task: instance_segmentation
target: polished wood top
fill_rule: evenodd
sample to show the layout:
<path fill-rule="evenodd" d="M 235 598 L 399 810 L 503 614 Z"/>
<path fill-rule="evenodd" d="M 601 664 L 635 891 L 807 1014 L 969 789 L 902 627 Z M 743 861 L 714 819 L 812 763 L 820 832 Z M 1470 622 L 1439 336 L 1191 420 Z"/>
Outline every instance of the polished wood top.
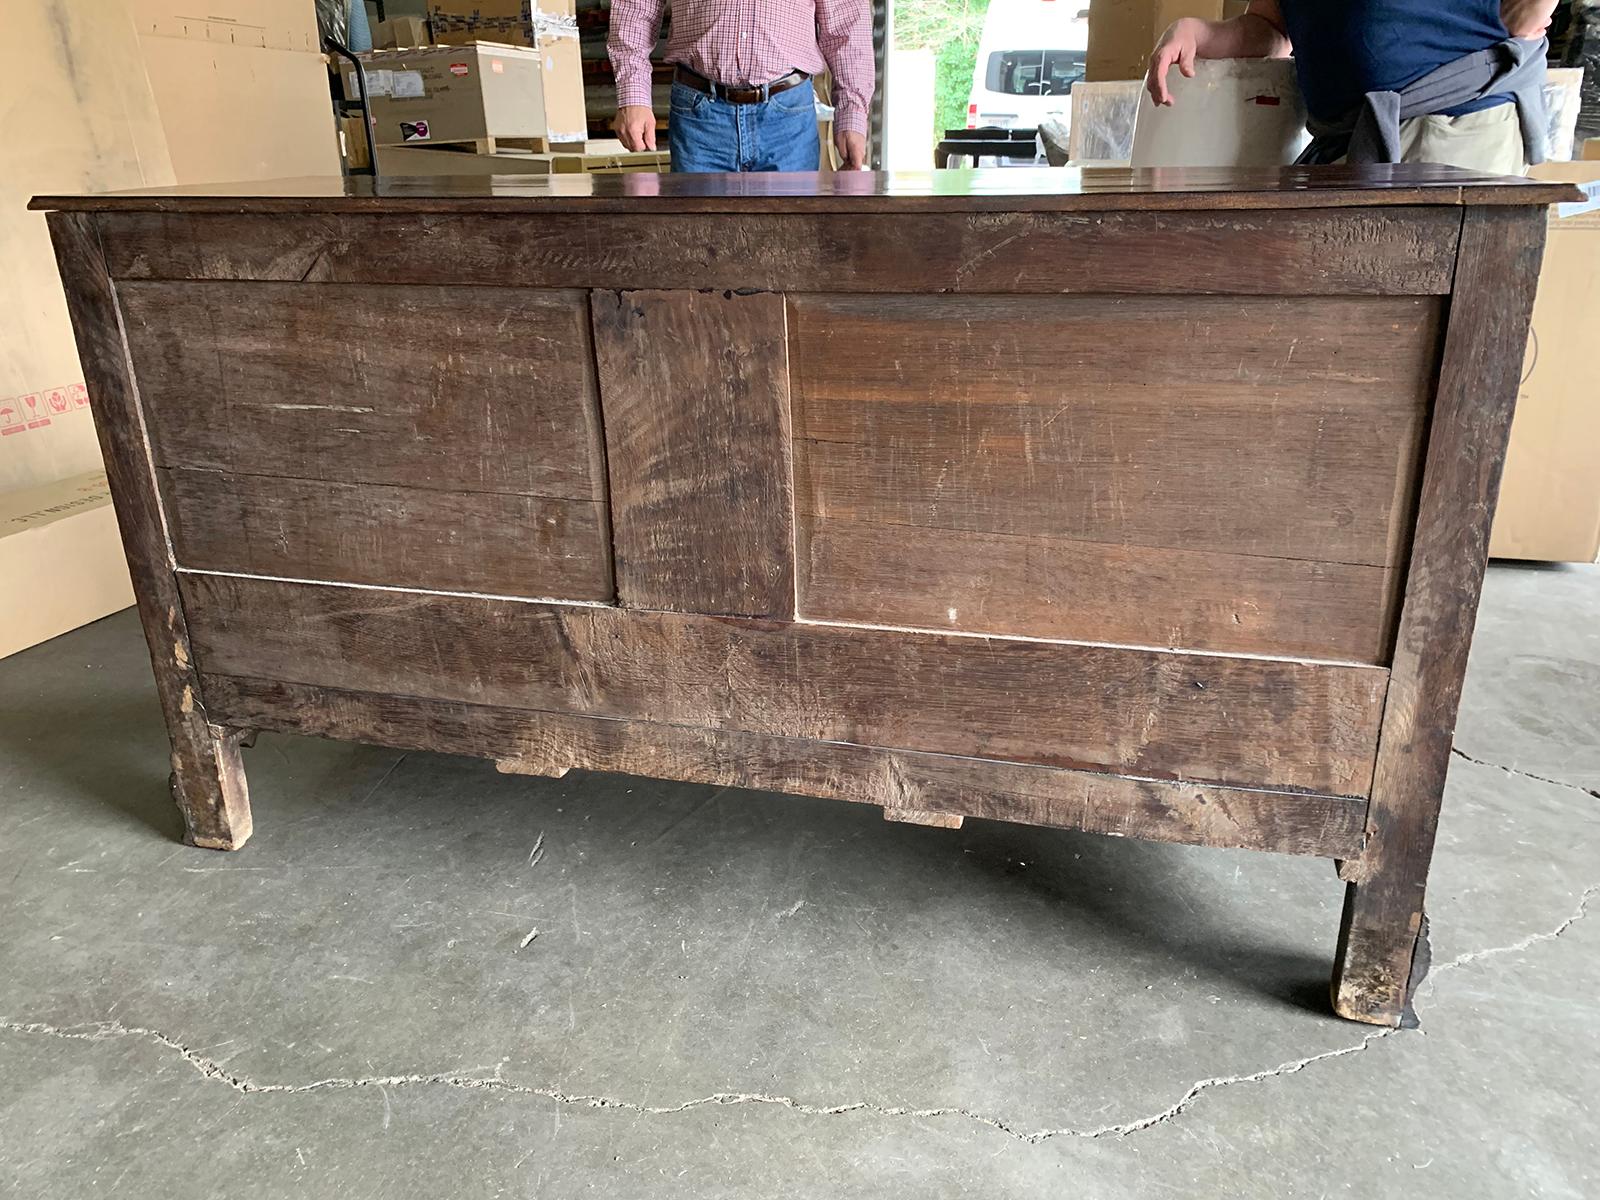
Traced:
<path fill-rule="evenodd" d="M 1540 205 L 1582 198 L 1571 185 L 1480 174 L 1437 165 L 1404 164 L 1360 167 L 1207 168 L 1018 168 L 900 172 L 710 175 L 648 173 L 351 178 L 329 177 L 147 189 L 91 195 L 40 196 L 29 206 L 35 210 L 163 212 L 640 212 L 795 212 L 1058 211 L 1256 209 L 1390 205 Z"/>

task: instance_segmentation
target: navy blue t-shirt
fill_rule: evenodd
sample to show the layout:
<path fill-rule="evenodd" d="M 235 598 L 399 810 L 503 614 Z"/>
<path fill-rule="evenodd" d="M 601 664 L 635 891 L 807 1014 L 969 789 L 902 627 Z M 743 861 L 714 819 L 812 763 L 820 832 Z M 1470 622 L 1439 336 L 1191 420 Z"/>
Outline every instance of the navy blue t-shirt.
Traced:
<path fill-rule="evenodd" d="M 1502 42 L 1508 37 L 1497 0 L 1280 0 L 1280 8 L 1294 51 L 1301 90 L 1310 114 L 1325 120 L 1337 120 L 1355 108 L 1368 90 L 1397 90 L 1450 61 Z M 1447 110 L 1443 115 L 1454 116 L 1511 101 L 1511 96 L 1491 96 Z"/>

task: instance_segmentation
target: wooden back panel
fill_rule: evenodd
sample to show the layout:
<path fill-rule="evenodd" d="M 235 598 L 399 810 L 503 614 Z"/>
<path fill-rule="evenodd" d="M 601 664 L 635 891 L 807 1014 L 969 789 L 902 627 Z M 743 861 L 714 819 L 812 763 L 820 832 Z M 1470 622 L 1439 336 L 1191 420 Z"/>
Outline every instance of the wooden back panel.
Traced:
<path fill-rule="evenodd" d="M 791 308 L 801 615 L 816 619 L 1382 663 L 1388 652 L 1440 327 L 1440 301 L 1424 297 L 1115 297 L 793 296 Z"/>
<path fill-rule="evenodd" d="M 609 600 L 612 589 L 605 478 L 586 293 L 499 288 L 395 287 L 189 281 L 120 285 L 119 298 L 178 565 L 191 568 L 359 583 L 568 599 Z"/>
<path fill-rule="evenodd" d="M 205 674 L 274 679 L 376 695 L 386 694 L 633 721 L 1125 773 L 1145 778 L 1236 784 L 1349 796 L 1367 793 L 1387 676 L 1382 669 L 929 633 L 898 633 L 829 625 L 444 595 L 420 596 L 269 580 L 185 574 L 180 584 L 197 660 Z"/>
<path fill-rule="evenodd" d="M 681 217 L 408 217 L 405 255 L 357 215 L 302 221 L 233 216 L 107 218 L 104 230 L 198 661 L 205 678 L 269 681 L 761 738 L 777 737 L 1160 779 L 1360 798 L 1369 788 L 1453 245 L 1453 213 L 1331 214 Z M 1185 272 L 1150 257 L 1173 244 L 1196 252 Z M 643 238 L 630 258 L 601 238 Z M 1313 276 L 1328 295 L 1295 294 Z"/>

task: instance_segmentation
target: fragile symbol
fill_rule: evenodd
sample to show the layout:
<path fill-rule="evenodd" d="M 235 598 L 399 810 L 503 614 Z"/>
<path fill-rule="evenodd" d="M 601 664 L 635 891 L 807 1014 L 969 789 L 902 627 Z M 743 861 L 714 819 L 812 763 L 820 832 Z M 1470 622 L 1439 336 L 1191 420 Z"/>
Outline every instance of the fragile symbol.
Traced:
<path fill-rule="evenodd" d="M 40 414 L 39 406 L 41 397 L 37 392 L 21 397 L 25 407 L 24 414 L 26 422 L 26 428 L 31 429 L 47 426 L 51 424 L 50 416 Z"/>
<path fill-rule="evenodd" d="M 67 412 L 70 404 L 66 389 L 58 388 L 46 392 L 46 401 L 50 410 L 54 413 L 60 414 Z"/>

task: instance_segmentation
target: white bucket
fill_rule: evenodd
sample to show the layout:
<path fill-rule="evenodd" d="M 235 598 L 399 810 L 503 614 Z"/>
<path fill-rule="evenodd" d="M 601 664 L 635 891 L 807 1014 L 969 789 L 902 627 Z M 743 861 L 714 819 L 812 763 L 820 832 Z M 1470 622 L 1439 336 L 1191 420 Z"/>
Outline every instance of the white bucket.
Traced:
<path fill-rule="evenodd" d="M 1292 162 L 1310 138 L 1305 129 L 1306 114 L 1291 59 L 1228 59 L 1196 61 L 1196 76 L 1187 79 L 1174 65 L 1167 78 L 1174 105 L 1158 107 L 1146 93 L 1140 102 L 1132 146 L 1132 167 L 1206 166 L 1211 167 L 1280 165 Z"/>

